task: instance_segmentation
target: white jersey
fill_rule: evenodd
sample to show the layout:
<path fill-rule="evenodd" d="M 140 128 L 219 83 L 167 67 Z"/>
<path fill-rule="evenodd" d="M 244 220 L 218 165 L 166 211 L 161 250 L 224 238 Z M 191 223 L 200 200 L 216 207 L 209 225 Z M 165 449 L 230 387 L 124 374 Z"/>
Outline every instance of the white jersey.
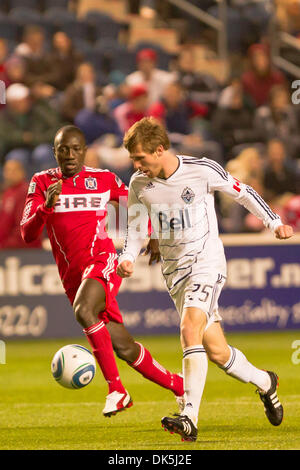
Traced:
<path fill-rule="evenodd" d="M 282 223 L 279 216 L 275 214 L 255 190 L 234 178 L 213 160 L 179 155 L 179 167 L 168 179 L 162 179 L 158 177 L 150 178 L 138 171 L 132 176 L 129 188 L 128 209 L 128 229 L 124 249 L 119 259 L 119 264 L 126 259 L 134 262 L 140 251 L 147 233 L 148 215 L 149 215 L 154 232 L 159 240 L 159 246 L 162 259 L 162 271 L 166 280 L 169 292 L 184 276 L 188 276 L 194 263 L 201 264 L 203 271 L 212 269 L 226 277 L 226 265 L 223 245 L 219 237 L 217 219 L 214 204 L 214 192 L 217 190 L 225 192 L 263 221 L 266 227 L 273 231 Z M 141 215 L 141 203 L 144 209 Z"/>

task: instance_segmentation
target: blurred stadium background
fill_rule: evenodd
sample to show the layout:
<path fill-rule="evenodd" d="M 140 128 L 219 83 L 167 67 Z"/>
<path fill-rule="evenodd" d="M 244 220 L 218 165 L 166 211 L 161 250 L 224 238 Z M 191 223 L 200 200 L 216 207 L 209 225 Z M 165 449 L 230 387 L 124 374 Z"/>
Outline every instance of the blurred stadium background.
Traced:
<path fill-rule="evenodd" d="M 133 170 L 122 145 L 123 133 L 136 121 L 151 114 L 166 124 L 174 152 L 209 157 L 221 164 L 236 177 L 253 186 L 282 218 L 294 228 L 296 235 L 288 242 L 277 242 L 254 217 L 226 198 L 218 195 L 216 202 L 220 228 L 228 261 L 228 280 L 220 299 L 220 311 L 232 342 L 239 341 L 255 355 L 257 343 L 258 364 L 275 367 L 281 357 L 280 368 L 284 377 L 300 376 L 297 358 L 292 362 L 295 341 L 300 339 L 300 34 L 300 1 L 295 0 L 0 0 L 0 83 L 4 84 L 0 90 L 0 338 L 7 344 L 6 365 L 0 369 L 2 403 L 19 401 L 18 388 L 28 381 L 28 390 L 34 386 L 29 379 L 35 370 L 34 359 L 41 352 L 42 362 L 39 371 L 42 375 L 57 348 L 74 339 L 85 344 L 85 339 L 63 292 L 45 234 L 39 242 L 29 248 L 22 242 L 18 228 L 29 180 L 34 172 L 55 166 L 52 150 L 53 137 L 61 124 L 74 123 L 84 131 L 88 144 L 87 165 L 110 169 L 128 183 Z M 123 283 L 118 297 L 126 324 L 134 335 L 147 335 L 149 343 L 157 346 L 157 359 L 170 346 L 170 367 L 180 367 L 181 354 L 178 339 L 178 317 L 163 284 L 159 266 L 148 267 L 146 258 L 139 257 L 134 277 Z M 19 434 L 7 444 L 0 444 L 0 448 L 18 448 Z M 121 234 L 112 233 L 118 248 L 122 246 Z M 296 389 L 285 391 L 292 404 Z M 299 438 L 291 447 L 300 447 Z M 5 416 L 6 404 L 0 413 Z M 19 356 L 26 350 L 25 359 Z"/>

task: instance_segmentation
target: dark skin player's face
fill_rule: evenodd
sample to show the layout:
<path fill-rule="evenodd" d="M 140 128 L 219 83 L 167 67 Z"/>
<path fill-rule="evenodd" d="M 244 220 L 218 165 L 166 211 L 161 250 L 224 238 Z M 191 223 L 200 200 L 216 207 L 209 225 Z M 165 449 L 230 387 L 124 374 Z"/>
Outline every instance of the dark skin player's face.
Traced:
<path fill-rule="evenodd" d="M 66 133 L 60 133 L 56 136 L 54 144 L 54 151 L 55 157 L 62 172 L 65 177 L 70 177 L 76 174 L 81 171 L 84 161 L 87 148 L 84 140 L 81 135 L 74 132 L 70 132 Z"/>

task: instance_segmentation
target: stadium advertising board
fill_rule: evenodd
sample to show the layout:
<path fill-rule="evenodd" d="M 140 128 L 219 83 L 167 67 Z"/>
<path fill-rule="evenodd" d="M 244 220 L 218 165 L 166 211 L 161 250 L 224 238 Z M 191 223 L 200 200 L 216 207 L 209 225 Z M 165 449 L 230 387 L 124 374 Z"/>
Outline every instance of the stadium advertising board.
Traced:
<path fill-rule="evenodd" d="M 279 330 L 300 328 L 300 244 L 270 244 L 260 245 L 252 243 L 248 245 L 236 244 L 225 247 L 228 264 L 228 278 L 219 300 L 225 331 Z M 77 336 L 82 334 L 81 328 L 74 319 L 71 307 L 64 293 L 51 253 L 39 250 L 0 251 L 0 338 L 65 337 Z M 179 319 L 172 302 L 165 288 L 159 265 L 148 267 L 147 258 L 140 256 L 136 264 L 134 277 L 123 281 L 118 298 L 121 309 L 124 314 L 125 323 L 133 334 L 159 334 L 178 333 Z"/>

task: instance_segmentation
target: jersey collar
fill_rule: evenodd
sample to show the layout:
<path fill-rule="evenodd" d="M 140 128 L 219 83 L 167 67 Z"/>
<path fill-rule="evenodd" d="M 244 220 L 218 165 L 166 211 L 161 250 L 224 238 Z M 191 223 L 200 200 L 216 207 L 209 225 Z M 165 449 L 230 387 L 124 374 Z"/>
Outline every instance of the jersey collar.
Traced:
<path fill-rule="evenodd" d="M 168 178 L 163 178 L 157 177 L 154 179 L 157 179 L 161 181 L 169 181 L 176 177 L 180 171 L 182 166 L 182 156 L 176 154 L 175 156 L 177 157 L 178 161 L 178 165 L 176 169 Z"/>
<path fill-rule="evenodd" d="M 83 172 L 85 171 L 85 166 L 82 166 L 81 170 L 75 174 L 71 176 L 67 176 L 63 175 L 61 170 L 59 166 L 58 169 L 58 174 L 61 176 L 59 177 L 65 179 L 63 180 L 71 179 L 79 175 Z"/>

